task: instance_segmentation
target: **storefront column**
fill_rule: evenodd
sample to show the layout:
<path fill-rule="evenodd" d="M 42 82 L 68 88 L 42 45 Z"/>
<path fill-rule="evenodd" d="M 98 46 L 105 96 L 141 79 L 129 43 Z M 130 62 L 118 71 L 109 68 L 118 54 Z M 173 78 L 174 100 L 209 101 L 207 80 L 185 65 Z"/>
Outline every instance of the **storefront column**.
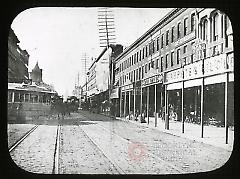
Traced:
<path fill-rule="evenodd" d="M 158 118 L 157 113 L 157 84 L 155 84 L 155 127 L 157 127 L 157 116 Z"/>
<path fill-rule="evenodd" d="M 203 138 L 203 134 L 204 124 L 204 111 L 203 113 L 204 109 L 204 98 L 203 100 L 204 96 L 204 78 L 202 79 L 201 92 L 201 123 L 200 121 L 201 125 L 201 138 Z"/>
<path fill-rule="evenodd" d="M 143 91 L 142 90 L 142 85 L 141 88 L 141 93 L 140 106 L 140 120 L 142 120 L 142 100 L 143 94 L 142 96 Z"/>
<path fill-rule="evenodd" d="M 226 75 L 225 90 L 225 117 L 224 115 L 225 119 L 225 127 L 226 141 L 225 141 L 227 145 L 228 143 L 228 86 L 229 78 L 229 74 L 227 71 Z"/>
<path fill-rule="evenodd" d="M 120 100 L 119 104 L 120 108 L 119 113 L 120 119 L 122 116 L 121 114 L 122 110 L 121 112 L 122 106 L 122 89 L 120 89 Z"/>
<path fill-rule="evenodd" d="M 14 99 L 15 93 L 13 90 L 12 95 L 12 101 L 14 104 Z"/>
<path fill-rule="evenodd" d="M 147 88 L 147 120 L 148 122 L 147 123 L 149 124 L 149 85 Z"/>
<path fill-rule="evenodd" d="M 181 99 L 182 105 L 181 103 L 182 106 L 182 110 L 181 108 L 182 112 L 181 114 L 182 120 L 182 133 L 184 133 L 184 80 L 182 83 L 182 92 Z"/>
<path fill-rule="evenodd" d="M 169 126 L 168 113 L 168 97 L 167 86 L 165 86 L 165 129 L 169 130 Z"/>
<path fill-rule="evenodd" d="M 25 92 L 23 95 L 23 102 L 25 102 Z"/>
<path fill-rule="evenodd" d="M 124 101 L 124 117 L 126 117 L 126 95 L 127 91 L 126 93 L 126 88 L 125 88 Z"/>
<path fill-rule="evenodd" d="M 128 108 L 129 112 L 129 119 L 130 117 L 131 105 L 131 91 L 129 89 L 129 110 Z"/>
<path fill-rule="evenodd" d="M 133 89 L 134 94 L 133 98 L 134 96 L 134 101 L 133 105 L 134 109 L 133 108 L 134 121 L 135 119 L 135 111 L 136 105 L 135 107 L 136 103 L 136 87 L 135 85 Z"/>

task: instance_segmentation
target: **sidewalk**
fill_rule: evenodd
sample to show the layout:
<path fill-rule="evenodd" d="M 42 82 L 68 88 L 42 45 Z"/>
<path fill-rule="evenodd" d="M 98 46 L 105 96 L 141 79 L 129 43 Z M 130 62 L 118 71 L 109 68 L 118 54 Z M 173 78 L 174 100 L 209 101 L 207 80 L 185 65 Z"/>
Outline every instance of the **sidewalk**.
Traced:
<path fill-rule="evenodd" d="M 140 123 L 139 121 L 127 120 L 128 121 L 137 125 L 142 126 L 148 127 L 154 129 L 170 134 L 177 136 L 186 138 L 200 142 L 212 145 L 216 147 L 220 147 L 229 151 L 233 151 L 234 133 L 233 129 L 229 128 L 228 131 L 228 144 L 225 144 L 225 139 L 226 141 L 225 134 L 225 128 L 223 127 L 208 126 L 204 126 L 203 138 L 201 138 L 201 126 L 196 124 L 188 123 L 184 123 L 184 133 L 182 133 L 182 123 L 177 121 L 169 121 L 169 130 L 165 130 L 165 123 L 159 118 L 158 117 L 157 123 L 157 127 L 155 127 L 155 118 L 150 116 L 149 120 L 149 124 L 145 123 Z M 118 120 L 121 120 L 126 121 L 126 119 L 124 118 L 117 117 Z"/>

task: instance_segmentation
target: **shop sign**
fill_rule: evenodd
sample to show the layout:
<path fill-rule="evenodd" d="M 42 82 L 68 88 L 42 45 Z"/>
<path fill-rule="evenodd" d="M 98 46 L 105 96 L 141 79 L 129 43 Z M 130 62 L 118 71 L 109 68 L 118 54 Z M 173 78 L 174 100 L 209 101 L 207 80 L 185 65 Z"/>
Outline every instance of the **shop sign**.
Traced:
<path fill-rule="evenodd" d="M 195 38 L 195 31 L 191 33 L 186 36 L 185 36 L 177 41 L 176 41 L 175 45 L 177 46 L 180 45 L 185 42 L 193 38 Z"/>
<path fill-rule="evenodd" d="M 197 61 L 199 62 L 195 62 L 195 63 L 184 66 L 184 79 L 191 79 L 199 77 L 203 76 L 202 75 L 202 61 Z"/>
<path fill-rule="evenodd" d="M 118 93 L 119 95 L 118 88 L 115 88 L 114 90 L 113 88 L 110 96 L 111 99 L 115 98 L 119 98 L 119 97 Z"/>
<path fill-rule="evenodd" d="M 183 69 L 181 68 L 173 71 L 171 71 L 166 73 L 165 80 L 166 83 L 173 82 L 181 81 L 183 76 Z"/>
<path fill-rule="evenodd" d="M 142 86 L 146 86 L 157 83 L 161 83 L 163 81 L 163 77 L 162 74 L 158 74 L 158 75 L 153 76 L 146 79 L 142 80 Z"/>
<path fill-rule="evenodd" d="M 224 72 L 226 69 L 226 55 L 224 54 L 222 54 L 217 56 L 211 57 L 209 58 L 204 60 L 204 74 L 206 75 L 210 75 Z"/>
<path fill-rule="evenodd" d="M 233 53 L 229 54 L 227 56 L 227 69 L 231 70 L 232 72 L 234 69 L 234 57 Z"/>

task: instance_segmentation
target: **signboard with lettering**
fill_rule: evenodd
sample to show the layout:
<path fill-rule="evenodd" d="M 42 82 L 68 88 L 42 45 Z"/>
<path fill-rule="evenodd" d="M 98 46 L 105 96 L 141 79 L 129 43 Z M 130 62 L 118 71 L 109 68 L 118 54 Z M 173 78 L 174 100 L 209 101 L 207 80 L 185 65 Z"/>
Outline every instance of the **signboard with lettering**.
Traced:
<path fill-rule="evenodd" d="M 110 96 L 111 99 L 115 98 L 119 98 L 119 94 L 118 89 L 120 88 L 115 88 L 114 90 L 113 88 Z"/>
<path fill-rule="evenodd" d="M 154 76 L 150 77 L 146 79 L 143 79 L 142 81 L 142 85 L 143 87 L 158 83 L 162 83 L 163 81 L 163 77 L 162 73 L 160 74 L 158 74 Z"/>
<path fill-rule="evenodd" d="M 226 69 L 226 54 L 223 54 L 209 58 L 205 59 L 204 62 L 204 74 L 206 75 L 210 75 L 224 72 Z"/>
<path fill-rule="evenodd" d="M 202 61 L 197 61 L 199 62 L 195 62 L 195 63 L 184 66 L 184 79 L 190 79 L 197 78 L 202 76 Z"/>
<path fill-rule="evenodd" d="M 183 79 L 183 69 L 181 68 L 173 71 L 171 71 L 166 73 L 165 78 L 165 83 L 175 82 L 180 81 Z"/>
<path fill-rule="evenodd" d="M 229 54 L 227 56 L 227 69 L 232 70 L 230 71 L 234 71 L 234 57 L 233 53 Z"/>

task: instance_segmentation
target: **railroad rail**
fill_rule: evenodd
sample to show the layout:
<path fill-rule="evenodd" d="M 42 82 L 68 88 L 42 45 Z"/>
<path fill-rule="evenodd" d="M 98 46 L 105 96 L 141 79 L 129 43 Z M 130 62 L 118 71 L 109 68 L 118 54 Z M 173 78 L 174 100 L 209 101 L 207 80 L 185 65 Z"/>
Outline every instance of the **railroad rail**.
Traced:
<path fill-rule="evenodd" d="M 24 135 L 11 146 L 9 150 L 9 153 L 13 151 L 23 140 L 29 136 L 32 132 L 36 130 L 39 125 L 36 125 Z"/>

